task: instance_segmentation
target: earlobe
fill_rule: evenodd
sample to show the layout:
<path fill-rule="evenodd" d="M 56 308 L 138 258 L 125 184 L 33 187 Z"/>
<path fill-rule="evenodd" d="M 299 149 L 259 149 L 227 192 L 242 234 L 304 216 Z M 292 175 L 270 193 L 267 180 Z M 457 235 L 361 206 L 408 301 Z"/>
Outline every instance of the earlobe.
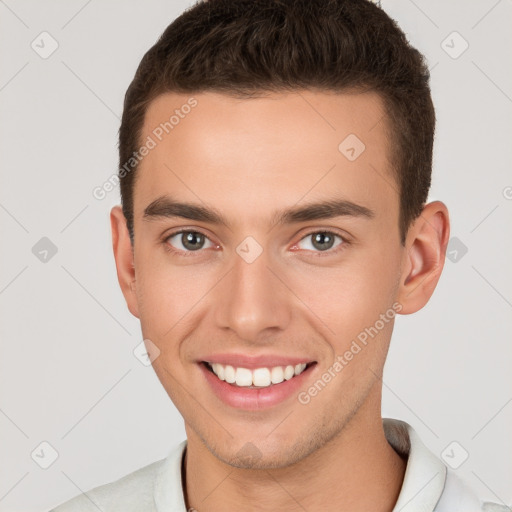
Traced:
<path fill-rule="evenodd" d="M 138 306 L 136 292 L 136 283 L 134 261 L 133 250 L 125 218 L 121 206 L 116 206 L 112 208 L 110 215 L 113 249 L 117 272 L 118 281 L 130 312 L 139 319 Z"/>
<path fill-rule="evenodd" d="M 407 235 L 403 268 L 400 281 L 398 300 L 403 308 L 400 314 L 411 314 L 424 307 L 432 295 L 441 275 L 444 264 L 450 229 L 449 224 L 449 214 L 446 206 L 441 201 L 435 201 L 426 205 L 421 214 L 410 227 Z"/>

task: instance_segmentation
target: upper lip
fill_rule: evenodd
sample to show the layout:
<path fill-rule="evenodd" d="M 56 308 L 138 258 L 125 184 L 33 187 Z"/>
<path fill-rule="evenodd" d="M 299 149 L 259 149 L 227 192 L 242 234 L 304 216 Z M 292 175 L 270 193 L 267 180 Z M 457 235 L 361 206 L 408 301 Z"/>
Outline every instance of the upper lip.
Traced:
<path fill-rule="evenodd" d="M 292 365 L 293 366 L 303 363 L 313 363 L 315 361 L 307 357 L 295 356 L 269 355 L 250 356 L 242 354 L 232 354 L 226 353 L 224 354 L 213 354 L 200 359 L 199 362 L 218 363 L 224 365 L 230 365 L 234 367 L 241 367 L 249 369 L 255 369 L 263 367 L 271 368 L 271 367 Z"/>

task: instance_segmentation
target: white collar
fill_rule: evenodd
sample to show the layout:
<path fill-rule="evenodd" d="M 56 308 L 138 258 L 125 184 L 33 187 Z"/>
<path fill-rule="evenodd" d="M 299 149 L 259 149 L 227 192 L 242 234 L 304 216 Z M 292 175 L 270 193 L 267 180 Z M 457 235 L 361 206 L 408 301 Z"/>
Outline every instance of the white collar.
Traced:
<path fill-rule="evenodd" d="M 434 511 L 444 489 L 447 472 L 447 468 L 423 443 L 412 427 L 403 421 L 387 418 L 383 418 L 383 425 L 387 440 L 397 453 L 407 458 L 407 464 L 403 482 L 398 499 L 392 512 Z"/>
<path fill-rule="evenodd" d="M 401 490 L 393 512 L 434 511 L 443 491 L 446 479 L 447 470 L 442 461 L 429 451 L 409 424 L 395 419 L 383 418 L 383 425 L 387 440 L 398 453 L 407 458 L 407 466 Z M 184 500 L 181 474 L 182 458 L 188 441 L 184 440 L 169 453 L 155 480 L 154 497 L 157 512 L 186 512 L 186 506 Z"/>

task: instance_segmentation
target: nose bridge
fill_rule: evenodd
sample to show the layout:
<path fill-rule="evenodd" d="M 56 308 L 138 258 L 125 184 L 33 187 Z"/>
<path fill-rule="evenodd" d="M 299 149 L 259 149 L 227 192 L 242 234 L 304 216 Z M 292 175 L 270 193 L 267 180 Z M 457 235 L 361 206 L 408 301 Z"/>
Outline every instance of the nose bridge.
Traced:
<path fill-rule="evenodd" d="M 231 329 L 242 339 L 249 341 L 256 341 L 267 330 L 285 329 L 291 316 L 290 304 L 286 297 L 281 284 L 269 267 L 271 263 L 265 250 L 254 258 L 254 248 L 249 245 L 240 244 L 233 256 L 232 269 L 226 276 L 218 288 L 215 303 L 215 320 L 218 327 Z M 243 251 L 249 247 L 249 251 Z M 251 253 L 251 257 L 246 256 Z"/>

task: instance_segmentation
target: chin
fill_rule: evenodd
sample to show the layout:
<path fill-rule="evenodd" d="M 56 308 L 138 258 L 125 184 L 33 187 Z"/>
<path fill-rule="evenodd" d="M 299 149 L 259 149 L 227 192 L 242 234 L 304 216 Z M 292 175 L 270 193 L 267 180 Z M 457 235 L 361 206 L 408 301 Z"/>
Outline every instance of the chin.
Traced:
<path fill-rule="evenodd" d="M 225 463 L 233 467 L 241 469 L 262 470 L 274 469 L 287 467 L 300 461 L 301 457 L 297 453 L 293 453 L 286 449 L 281 448 L 279 452 L 269 453 L 263 453 L 252 443 L 248 442 L 236 453 L 225 454 L 225 458 L 222 454 L 214 454 Z"/>
<path fill-rule="evenodd" d="M 260 439 L 253 441 L 246 441 L 234 442 L 233 445 L 242 446 L 234 451 L 234 446 L 230 447 L 225 444 L 220 445 L 205 443 L 210 452 L 219 460 L 230 466 L 241 469 L 264 470 L 284 468 L 288 467 L 300 462 L 324 444 L 326 440 L 316 432 L 313 436 L 299 435 L 298 438 L 292 441 L 292 436 L 287 437 L 286 445 L 282 438 L 278 439 Z M 294 432 L 296 437 L 298 432 Z"/>

